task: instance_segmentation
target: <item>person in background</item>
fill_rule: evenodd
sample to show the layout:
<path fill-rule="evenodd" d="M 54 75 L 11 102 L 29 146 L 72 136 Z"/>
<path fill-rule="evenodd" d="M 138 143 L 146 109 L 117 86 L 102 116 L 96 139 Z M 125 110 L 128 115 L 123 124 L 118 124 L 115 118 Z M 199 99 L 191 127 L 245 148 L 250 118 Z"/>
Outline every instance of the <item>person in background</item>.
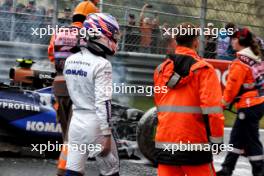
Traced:
<path fill-rule="evenodd" d="M 158 48 L 160 40 L 161 40 L 160 35 L 160 31 L 159 24 L 160 26 L 158 13 L 156 13 L 155 12 L 154 17 L 152 21 L 152 34 L 151 49 L 151 53 L 156 54 L 158 53 L 158 49 L 160 48 Z"/>
<path fill-rule="evenodd" d="M 46 10 L 44 6 L 39 6 L 37 9 L 36 14 L 39 15 L 40 15 L 40 20 L 42 20 L 43 16 L 46 16 Z"/>
<path fill-rule="evenodd" d="M 25 13 L 29 13 L 32 14 L 36 13 L 37 7 L 36 9 L 36 4 L 35 0 L 29 0 L 25 10 Z"/>
<path fill-rule="evenodd" d="M 100 0 L 81 0 L 84 1 L 89 1 L 92 2 L 96 7 L 100 2 Z M 78 0 L 75 2 L 78 3 Z M 98 11 L 99 13 L 99 8 Z M 73 1 L 75 0 L 71 0 Z"/>
<path fill-rule="evenodd" d="M 231 42 L 231 38 L 228 32 L 220 32 L 218 36 L 217 43 L 217 50 L 216 48 L 217 54 L 217 59 L 228 60 L 234 60 L 235 58 L 235 52 L 232 47 Z M 225 27 L 226 30 L 233 30 L 233 34 L 236 29 L 236 28 L 235 24 L 231 23 L 227 23 Z"/>
<path fill-rule="evenodd" d="M 138 28 L 136 26 L 136 22 L 135 15 L 133 14 L 129 14 L 128 17 L 126 29 L 125 42 L 126 46 L 125 44 L 125 51 L 129 51 L 132 52 L 137 50 L 137 46 L 139 42 L 138 37 Z"/>
<path fill-rule="evenodd" d="M 257 82 L 254 77 L 253 68 L 254 64 L 261 62 L 261 54 L 259 47 L 252 34 L 247 28 L 243 28 L 234 33 L 232 37 L 232 46 L 237 52 L 237 56 L 230 66 L 227 82 L 224 92 L 223 101 L 224 106 L 229 109 L 234 103 L 238 110 L 237 117 L 231 132 L 230 142 L 229 143 L 233 145 L 233 150 L 228 153 L 222 165 L 222 170 L 218 171 L 216 176 L 231 176 L 240 155 L 247 156 L 252 167 L 253 176 L 264 176 L 264 162 L 263 147 L 259 137 L 259 123 L 264 114 L 264 95 L 261 95 L 259 91 L 255 86 Z"/>
<path fill-rule="evenodd" d="M 72 14 L 71 9 L 69 7 L 65 7 L 64 10 L 64 14 L 63 18 L 66 19 L 66 20 L 71 18 Z"/>
<path fill-rule="evenodd" d="M 166 54 L 174 54 L 175 52 L 176 46 L 177 48 L 177 44 L 175 40 L 176 39 L 174 39 L 171 37 L 169 37 L 167 43 L 166 50 Z M 160 53 L 163 54 L 165 53 Z"/>
<path fill-rule="evenodd" d="M 18 3 L 16 6 L 16 12 L 19 13 L 24 13 L 26 6 L 22 3 Z"/>
<path fill-rule="evenodd" d="M 61 16 L 58 20 L 60 26 L 66 26 L 70 25 L 71 21 L 72 12 L 71 11 L 70 7 L 65 7 L 63 13 L 62 18 Z"/>
<path fill-rule="evenodd" d="M 47 17 L 52 18 L 54 13 L 54 9 L 53 8 L 49 8 L 47 11 Z"/>
<path fill-rule="evenodd" d="M 1 7 L 0 8 L 1 11 L 7 11 L 11 12 L 13 7 L 13 0 L 5 0 Z"/>
<path fill-rule="evenodd" d="M 135 15 L 133 14 L 129 14 L 128 17 L 128 26 L 132 26 L 132 27 L 136 26 L 136 24 Z"/>
<path fill-rule="evenodd" d="M 206 58 L 215 59 L 216 57 L 216 49 L 217 37 L 212 34 L 208 35 L 206 35 L 205 38 L 205 50 L 204 57 Z M 213 27 L 214 29 L 214 24 L 212 23 L 208 23 L 207 25 L 207 29 L 208 27 L 212 32 Z"/>
<path fill-rule="evenodd" d="M 256 40 L 259 45 L 261 53 L 262 53 L 262 57 L 264 57 L 264 40 L 260 37 L 256 37 Z"/>
<path fill-rule="evenodd" d="M 140 15 L 140 37 L 141 35 L 140 44 L 140 52 L 149 53 L 151 52 L 151 48 L 152 36 L 153 23 L 151 18 L 149 17 L 145 17 L 145 15 L 144 14 L 147 8 L 152 8 L 152 5 L 146 4 L 145 4 L 142 9 Z"/>
<path fill-rule="evenodd" d="M 172 36 L 165 33 L 166 30 L 170 27 L 168 23 L 167 22 L 163 22 L 165 23 L 161 26 L 160 25 L 161 40 L 159 44 L 159 54 L 173 54 L 175 53 L 176 45 L 176 41 Z"/>
<path fill-rule="evenodd" d="M 89 0 L 96 6 L 99 4 L 100 0 Z M 99 10 L 98 9 L 98 11 L 99 11 Z"/>
<path fill-rule="evenodd" d="M 92 2 L 96 7 L 100 1 L 101 0 L 69 0 L 70 2 L 70 9 L 74 9 L 79 3 L 84 1 L 88 1 Z M 99 10 L 98 11 L 99 13 Z"/>
<path fill-rule="evenodd" d="M 72 109 L 72 102 L 69 96 L 67 87 L 63 75 L 64 61 L 65 63 L 66 58 L 73 54 L 74 47 L 68 46 L 64 47 L 61 41 L 56 42 L 56 37 L 59 36 L 59 33 L 52 36 L 48 50 L 48 56 L 51 62 L 55 64 L 57 74 L 54 80 L 53 84 L 53 88 L 54 94 L 58 103 L 57 116 L 58 121 L 61 123 L 63 138 L 65 144 L 69 143 L 68 142 L 68 127 L 71 119 Z M 72 23 L 69 27 L 74 28 L 81 29 L 85 20 L 87 15 L 91 13 L 96 13 L 98 9 L 95 6 L 91 1 L 85 1 L 78 4 L 74 10 L 72 18 Z M 67 157 L 67 148 L 63 148 L 60 155 L 57 167 L 59 172 L 57 172 L 58 176 L 64 176 L 66 167 Z M 66 35 L 62 39 L 68 36 Z M 68 35 L 69 38 L 72 35 Z M 70 42 L 71 40 L 73 38 L 70 38 Z M 66 42 L 67 44 L 67 37 Z"/>
<path fill-rule="evenodd" d="M 169 24 L 166 22 L 165 22 L 160 26 L 161 34 L 161 38 L 160 49 L 160 53 L 166 53 L 166 49 L 168 45 L 168 40 L 172 37 L 165 33 L 165 31 L 170 27 Z M 174 49 L 173 53 L 175 51 Z"/>

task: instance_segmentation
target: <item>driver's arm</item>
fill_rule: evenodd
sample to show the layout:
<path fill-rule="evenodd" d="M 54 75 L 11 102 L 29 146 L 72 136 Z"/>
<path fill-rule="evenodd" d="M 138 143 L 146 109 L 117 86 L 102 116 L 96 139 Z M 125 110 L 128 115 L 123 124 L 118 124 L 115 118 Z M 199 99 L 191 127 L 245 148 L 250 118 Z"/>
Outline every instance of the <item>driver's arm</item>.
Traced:
<path fill-rule="evenodd" d="M 100 128 L 102 131 L 104 136 L 105 135 L 109 135 L 111 134 L 111 130 L 109 125 L 109 121 L 111 117 L 111 109 L 112 89 L 112 67 L 110 62 L 108 61 L 107 60 L 104 64 L 98 65 L 97 69 L 95 73 L 95 79 L 94 77 L 95 83 L 95 99 L 96 113 L 98 117 L 100 120 Z"/>

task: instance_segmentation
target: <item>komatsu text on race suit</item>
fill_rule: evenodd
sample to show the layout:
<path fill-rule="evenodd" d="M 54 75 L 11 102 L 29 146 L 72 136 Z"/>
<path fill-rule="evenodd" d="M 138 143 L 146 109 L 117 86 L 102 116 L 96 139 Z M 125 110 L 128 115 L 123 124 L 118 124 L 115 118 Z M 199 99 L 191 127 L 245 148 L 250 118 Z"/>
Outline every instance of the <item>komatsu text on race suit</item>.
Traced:
<path fill-rule="evenodd" d="M 69 144 L 79 145 L 84 144 L 90 145 L 91 144 L 97 145 L 98 144 L 102 144 L 105 138 L 104 135 L 111 135 L 111 131 L 109 125 L 109 119 L 111 116 L 111 104 L 112 92 L 108 89 L 112 87 L 112 67 L 110 62 L 104 58 L 93 54 L 87 48 L 82 48 L 81 52 L 73 55 L 68 58 L 65 63 L 64 74 L 66 81 L 69 94 L 73 102 L 73 114 L 69 129 Z M 85 153 L 78 151 L 69 149 L 68 158 L 66 168 L 70 170 L 84 173 L 84 166 L 88 156 L 95 156 L 99 165 L 100 173 L 103 175 L 111 175 L 119 172 L 119 161 L 116 144 L 112 136 L 111 147 L 111 151 L 106 157 L 101 157 L 98 152 L 88 151 Z"/>

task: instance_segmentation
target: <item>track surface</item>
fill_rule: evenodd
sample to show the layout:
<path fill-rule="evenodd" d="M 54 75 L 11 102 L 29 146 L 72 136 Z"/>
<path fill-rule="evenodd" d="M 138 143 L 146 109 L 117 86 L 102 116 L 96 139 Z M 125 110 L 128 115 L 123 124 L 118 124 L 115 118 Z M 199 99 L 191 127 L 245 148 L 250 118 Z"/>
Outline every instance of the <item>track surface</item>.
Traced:
<path fill-rule="evenodd" d="M 54 160 L 35 159 L 29 158 L 0 158 L 0 176 L 55 176 L 56 170 L 56 161 Z M 123 176 L 153 176 L 157 175 L 156 173 L 156 169 L 146 164 L 146 161 L 125 160 L 121 160 L 120 175 Z M 238 164 L 234 173 L 234 176 L 251 176 L 251 168 L 246 158 L 240 157 Z M 91 176 L 98 176 L 98 169 L 96 165 L 96 162 L 92 161 L 88 161 L 86 164 L 86 175 Z M 214 157 L 214 162 L 216 170 L 218 170 L 221 168 L 221 164 L 224 159 L 226 153 L 222 153 L 219 155 Z M 227 144 L 230 132 L 230 129 L 225 129 L 225 142 Z M 261 139 L 264 143 L 264 131 L 261 131 Z"/>

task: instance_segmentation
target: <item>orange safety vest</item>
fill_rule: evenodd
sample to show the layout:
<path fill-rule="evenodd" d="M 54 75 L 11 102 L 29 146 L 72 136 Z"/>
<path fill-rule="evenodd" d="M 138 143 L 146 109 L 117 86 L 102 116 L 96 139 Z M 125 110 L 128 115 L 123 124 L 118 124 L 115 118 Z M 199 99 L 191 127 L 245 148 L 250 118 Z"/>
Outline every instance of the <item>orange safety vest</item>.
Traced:
<path fill-rule="evenodd" d="M 154 74 L 154 86 L 162 87 L 167 85 L 167 93 L 161 92 L 154 93 L 154 98 L 158 113 L 158 123 L 156 131 L 155 142 L 156 148 L 163 151 L 168 147 L 174 147 L 188 144 L 191 146 L 197 144 L 203 147 L 204 144 L 215 143 L 221 144 L 223 141 L 224 125 L 224 119 L 223 110 L 221 106 L 221 100 L 222 96 L 220 84 L 214 69 L 211 65 L 199 57 L 195 51 L 185 47 L 177 46 L 176 51 L 176 55 L 170 57 L 157 67 Z M 157 161 L 164 164 L 187 165 L 194 165 L 212 162 L 212 156 L 211 151 L 190 151 L 192 150 L 185 151 L 175 150 L 172 155 L 162 152 L 157 154 Z"/>
<path fill-rule="evenodd" d="M 245 63 L 242 62 L 239 58 L 242 55 L 238 54 L 238 58 L 237 59 L 233 61 L 229 70 L 228 78 L 227 80 L 227 84 L 224 91 L 223 102 L 224 105 L 229 106 L 234 100 L 236 97 L 238 100 L 237 102 L 235 99 L 236 103 L 236 107 L 237 109 L 250 107 L 260 104 L 264 102 L 264 97 L 259 96 L 259 94 L 258 90 L 254 88 L 256 80 L 254 79 L 251 67 Z M 241 57 L 245 57 L 247 56 L 243 56 Z"/>

